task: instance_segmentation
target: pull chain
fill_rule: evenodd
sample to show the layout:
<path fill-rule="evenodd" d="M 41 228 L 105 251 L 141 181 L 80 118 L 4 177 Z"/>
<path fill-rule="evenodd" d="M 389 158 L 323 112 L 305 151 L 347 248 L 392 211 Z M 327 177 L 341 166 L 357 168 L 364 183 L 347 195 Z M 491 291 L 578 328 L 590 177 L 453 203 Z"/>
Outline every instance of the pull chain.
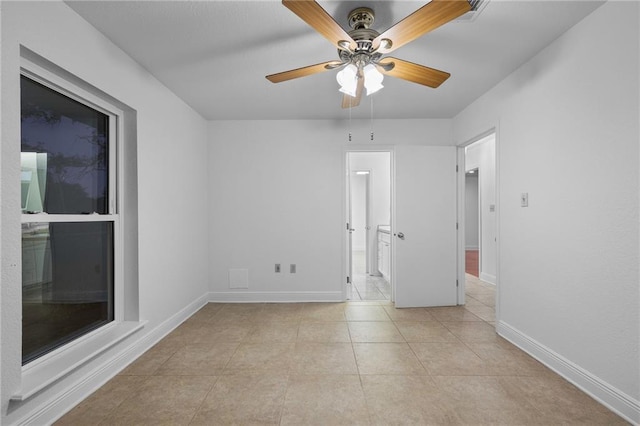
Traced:
<path fill-rule="evenodd" d="M 351 110 L 352 108 L 352 99 L 353 98 L 349 97 L 349 124 L 348 129 L 349 127 L 348 139 L 350 143 L 352 140 L 351 126 L 352 122 Z"/>
<path fill-rule="evenodd" d="M 373 117 L 373 95 L 370 96 L 370 102 L 371 124 L 371 131 L 370 136 L 372 142 L 374 140 L 374 136 Z"/>

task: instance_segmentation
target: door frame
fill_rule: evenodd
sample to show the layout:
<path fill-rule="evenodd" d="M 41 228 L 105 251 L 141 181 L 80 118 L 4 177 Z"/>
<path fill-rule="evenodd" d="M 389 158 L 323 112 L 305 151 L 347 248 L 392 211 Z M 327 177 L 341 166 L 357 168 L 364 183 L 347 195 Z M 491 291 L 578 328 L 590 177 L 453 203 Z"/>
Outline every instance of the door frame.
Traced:
<path fill-rule="evenodd" d="M 495 192 L 496 248 L 496 304 L 495 309 L 496 323 L 500 321 L 500 245 L 500 167 L 499 156 L 500 139 L 499 124 L 496 125 L 457 145 L 458 167 L 458 213 L 457 219 L 458 225 L 458 304 L 461 305 L 465 304 L 465 194 L 465 183 L 466 177 L 465 168 L 465 150 L 468 146 L 485 138 L 490 135 L 494 134 L 495 142 Z"/>
<path fill-rule="evenodd" d="M 342 218 L 341 229 L 345 232 L 346 224 L 350 224 L 348 214 L 348 192 L 347 188 L 350 179 L 349 158 L 349 153 L 363 153 L 368 152 L 373 153 L 378 152 L 385 153 L 389 153 L 390 169 L 390 217 L 391 235 L 393 235 L 395 216 L 395 164 L 394 159 L 395 147 L 392 145 L 357 145 L 355 144 L 343 147 L 342 188 Z M 346 277 L 351 278 L 350 274 L 351 269 L 348 236 L 344 232 L 343 236 L 342 253 L 343 264 L 342 267 L 343 286 L 342 284 L 343 300 L 347 301 L 347 293 L 348 285 Z M 391 302 L 395 301 L 394 267 L 390 265 L 391 271 L 390 275 L 391 281 Z M 395 242 L 392 237 L 390 248 L 390 264 L 393 266 Z"/>

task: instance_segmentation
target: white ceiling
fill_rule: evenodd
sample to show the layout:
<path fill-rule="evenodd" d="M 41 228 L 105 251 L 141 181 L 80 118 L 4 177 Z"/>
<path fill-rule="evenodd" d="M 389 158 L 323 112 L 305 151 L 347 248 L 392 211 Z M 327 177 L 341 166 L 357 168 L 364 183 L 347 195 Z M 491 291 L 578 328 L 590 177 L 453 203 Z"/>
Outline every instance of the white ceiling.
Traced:
<path fill-rule="evenodd" d="M 344 119 L 350 114 L 340 107 L 341 97 L 333 71 L 276 84 L 264 79 L 266 75 L 338 58 L 336 48 L 278 1 L 98 1 L 66 1 L 73 9 L 137 61 L 204 117 L 210 119 Z M 384 79 L 385 88 L 374 96 L 374 118 L 451 118 L 603 3 L 598 1 L 535 1 L 491 0 L 474 22 L 451 22 L 393 52 L 391 56 L 450 72 L 453 76 L 436 90 L 390 77 Z M 346 16 L 355 7 L 366 6 L 375 10 L 376 18 L 373 28 L 381 32 L 425 4 L 420 1 L 319 1 L 321 5 L 348 31 Z M 352 110 L 352 118 L 370 118 L 372 102 L 364 96 L 361 106 Z"/>

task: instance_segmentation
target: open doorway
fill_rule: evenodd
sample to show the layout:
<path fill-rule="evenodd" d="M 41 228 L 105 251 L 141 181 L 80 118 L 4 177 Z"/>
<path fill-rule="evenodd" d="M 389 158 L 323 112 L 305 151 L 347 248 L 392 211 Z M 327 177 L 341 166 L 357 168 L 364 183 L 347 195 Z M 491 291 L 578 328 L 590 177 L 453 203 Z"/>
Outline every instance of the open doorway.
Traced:
<path fill-rule="evenodd" d="M 478 252 L 478 276 L 482 281 L 496 285 L 496 267 L 497 263 L 496 254 L 496 189 L 495 132 L 465 147 L 465 187 L 465 191 L 469 204 L 476 203 L 477 209 L 472 205 L 465 204 L 465 214 L 470 214 L 470 217 L 465 217 L 465 242 L 465 249 L 472 252 L 476 247 Z M 473 188 L 473 183 L 477 183 L 476 199 L 474 199 Z"/>
<path fill-rule="evenodd" d="M 349 275 L 347 293 L 347 298 L 351 300 L 392 300 L 390 227 L 391 221 L 391 152 L 347 152 L 347 186 L 348 250 Z"/>
<path fill-rule="evenodd" d="M 479 244 L 480 236 L 480 210 L 479 177 L 479 167 L 465 171 L 465 244 L 465 273 L 479 278 L 479 254 L 480 248 Z"/>
<path fill-rule="evenodd" d="M 496 133 L 491 133 L 464 147 L 464 223 L 465 302 L 468 310 L 486 321 L 495 321 L 496 315 L 497 253 L 497 216 L 496 141 Z"/>

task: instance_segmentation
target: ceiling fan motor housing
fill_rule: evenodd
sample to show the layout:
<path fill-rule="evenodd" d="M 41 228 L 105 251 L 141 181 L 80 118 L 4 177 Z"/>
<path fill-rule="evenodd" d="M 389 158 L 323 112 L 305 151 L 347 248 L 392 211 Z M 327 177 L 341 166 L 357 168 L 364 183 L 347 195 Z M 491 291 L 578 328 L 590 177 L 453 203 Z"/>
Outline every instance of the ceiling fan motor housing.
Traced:
<path fill-rule="evenodd" d="M 380 33 L 370 28 L 375 19 L 373 10 L 365 7 L 361 7 L 355 9 L 350 12 L 348 18 L 349 24 L 352 30 L 348 32 L 349 36 L 356 42 L 356 48 L 352 51 L 345 49 L 338 49 L 338 53 L 341 60 L 345 63 L 352 63 L 362 66 L 378 61 L 382 55 L 373 51 L 372 42 Z"/>

